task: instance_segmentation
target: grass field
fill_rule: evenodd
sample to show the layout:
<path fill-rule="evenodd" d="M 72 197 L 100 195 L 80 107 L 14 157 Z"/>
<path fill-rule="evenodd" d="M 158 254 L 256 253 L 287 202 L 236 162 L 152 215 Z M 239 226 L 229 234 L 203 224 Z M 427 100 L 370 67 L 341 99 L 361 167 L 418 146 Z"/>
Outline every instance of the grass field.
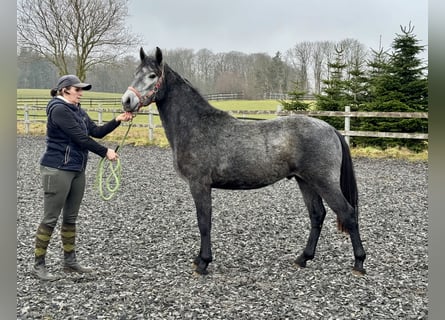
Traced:
<path fill-rule="evenodd" d="M 381 150 L 374 148 L 369 147 L 365 148 L 351 148 L 352 155 L 358 157 L 385 158 L 401 158 L 416 161 L 426 161 L 428 158 L 428 150 L 418 153 L 414 153 L 406 149 L 397 148 L 393 148 L 386 150 Z M 228 100 L 224 101 L 209 101 L 210 104 L 216 108 L 227 111 L 250 111 L 254 110 L 275 111 L 280 103 L 276 100 Z M 108 93 L 89 91 L 85 91 L 81 101 L 84 108 L 97 108 L 100 99 L 107 100 L 115 99 L 112 105 L 106 105 L 107 108 L 115 108 L 117 114 L 107 113 L 103 113 L 103 121 L 107 121 L 121 112 L 120 98 L 122 93 Z M 155 145 L 163 147 L 168 147 L 169 145 L 162 128 L 158 128 L 154 129 L 154 139 L 150 142 L 148 138 L 148 128 L 132 127 L 125 143 L 136 145 Z M 17 89 L 17 106 L 23 106 L 20 101 L 29 99 L 33 99 L 33 104 L 41 106 L 45 106 L 50 98 L 49 89 Z M 104 140 L 119 143 L 125 134 L 127 127 L 122 126 L 104 138 Z M 31 123 L 29 130 L 29 134 L 34 135 L 44 135 L 46 128 L 45 123 Z M 272 114 L 263 114 L 247 115 L 237 114 L 236 116 L 241 117 L 245 116 L 254 119 L 266 119 L 275 118 L 276 116 Z M 133 119 L 135 124 L 148 124 L 148 116 L 145 114 L 140 114 Z M 45 110 L 32 110 L 31 119 L 45 118 Z M 23 121 L 17 121 L 17 134 L 25 134 L 25 127 Z M 89 114 L 92 119 L 96 120 L 98 116 L 96 111 L 88 111 Z M 158 116 L 154 116 L 154 125 L 161 126 L 161 122 Z M 23 119 L 23 111 L 17 109 L 17 119 Z"/>

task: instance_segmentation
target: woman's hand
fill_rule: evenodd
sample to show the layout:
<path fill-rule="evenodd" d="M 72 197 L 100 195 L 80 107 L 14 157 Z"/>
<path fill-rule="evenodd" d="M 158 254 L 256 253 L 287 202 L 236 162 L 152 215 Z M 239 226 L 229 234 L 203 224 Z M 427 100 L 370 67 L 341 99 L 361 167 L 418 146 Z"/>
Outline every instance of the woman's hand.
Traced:
<path fill-rule="evenodd" d="M 112 149 L 108 149 L 106 154 L 106 158 L 111 161 L 116 161 L 118 158 L 118 154 Z"/>
<path fill-rule="evenodd" d="M 120 114 L 114 119 L 117 121 L 122 121 L 126 122 L 132 120 L 134 116 L 135 115 L 131 112 L 125 112 Z"/>

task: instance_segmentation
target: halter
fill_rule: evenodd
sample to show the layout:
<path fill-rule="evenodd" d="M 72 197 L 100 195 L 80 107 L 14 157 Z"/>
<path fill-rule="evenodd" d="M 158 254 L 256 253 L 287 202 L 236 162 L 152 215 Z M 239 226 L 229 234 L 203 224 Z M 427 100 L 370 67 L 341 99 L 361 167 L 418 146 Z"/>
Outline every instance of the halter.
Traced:
<path fill-rule="evenodd" d="M 136 95 L 139 99 L 139 103 L 137 111 L 142 107 L 150 104 L 155 101 L 155 97 L 161 86 L 164 78 L 164 65 L 162 65 L 162 71 L 161 75 L 153 88 L 154 89 L 149 90 L 146 95 L 142 96 L 142 94 L 135 88 L 131 86 L 128 87 L 128 91 L 129 90 L 136 94 Z"/>

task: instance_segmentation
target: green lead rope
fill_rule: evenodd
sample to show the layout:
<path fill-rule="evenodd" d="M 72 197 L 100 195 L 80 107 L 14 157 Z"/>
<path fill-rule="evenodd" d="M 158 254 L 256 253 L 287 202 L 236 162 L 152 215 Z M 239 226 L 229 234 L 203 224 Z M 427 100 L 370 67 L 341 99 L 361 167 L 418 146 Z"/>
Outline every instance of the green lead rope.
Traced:
<path fill-rule="evenodd" d="M 104 157 L 100 160 L 96 174 L 95 186 L 98 191 L 101 198 L 107 201 L 111 199 L 119 189 L 121 180 L 121 170 L 122 172 L 121 162 L 119 158 L 115 161 L 111 161 Z M 130 121 L 128 128 L 123 138 L 120 143 L 115 150 L 116 152 L 123 147 L 124 142 L 132 125 L 132 121 Z"/>

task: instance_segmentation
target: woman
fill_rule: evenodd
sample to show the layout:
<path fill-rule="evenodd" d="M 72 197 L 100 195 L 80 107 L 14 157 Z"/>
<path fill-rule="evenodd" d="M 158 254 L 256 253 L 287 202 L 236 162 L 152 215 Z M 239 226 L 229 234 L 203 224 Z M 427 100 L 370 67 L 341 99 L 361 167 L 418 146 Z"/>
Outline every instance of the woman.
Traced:
<path fill-rule="evenodd" d="M 47 130 L 46 149 L 40 161 L 40 168 L 44 193 L 44 207 L 43 218 L 37 229 L 35 243 L 35 260 L 33 270 L 34 275 L 43 280 L 56 280 L 55 276 L 49 273 L 45 265 L 45 257 L 47 248 L 60 214 L 62 211 L 61 237 L 64 254 L 64 270 L 82 273 L 91 272 L 92 269 L 83 266 L 77 262 L 75 249 L 76 229 L 76 222 L 85 187 L 85 171 L 89 151 L 113 161 L 118 158 L 118 154 L 112 149 L 107 148 L 90 137 L 102 138 L 120 125 L 121 121 L 129 121 L 134 116 L 128 112 L 119 114 L 116 118 L 101 126 L 97 126 L 80 106 L 83 90 L 90 90 L 92 86 L 86 83 L 82 83 L 76 75 L 65 75 L 58 80 L 57 87 L 51 90 L 52 98 L 49 102 L 46 109 L 47 117 Z"/>

